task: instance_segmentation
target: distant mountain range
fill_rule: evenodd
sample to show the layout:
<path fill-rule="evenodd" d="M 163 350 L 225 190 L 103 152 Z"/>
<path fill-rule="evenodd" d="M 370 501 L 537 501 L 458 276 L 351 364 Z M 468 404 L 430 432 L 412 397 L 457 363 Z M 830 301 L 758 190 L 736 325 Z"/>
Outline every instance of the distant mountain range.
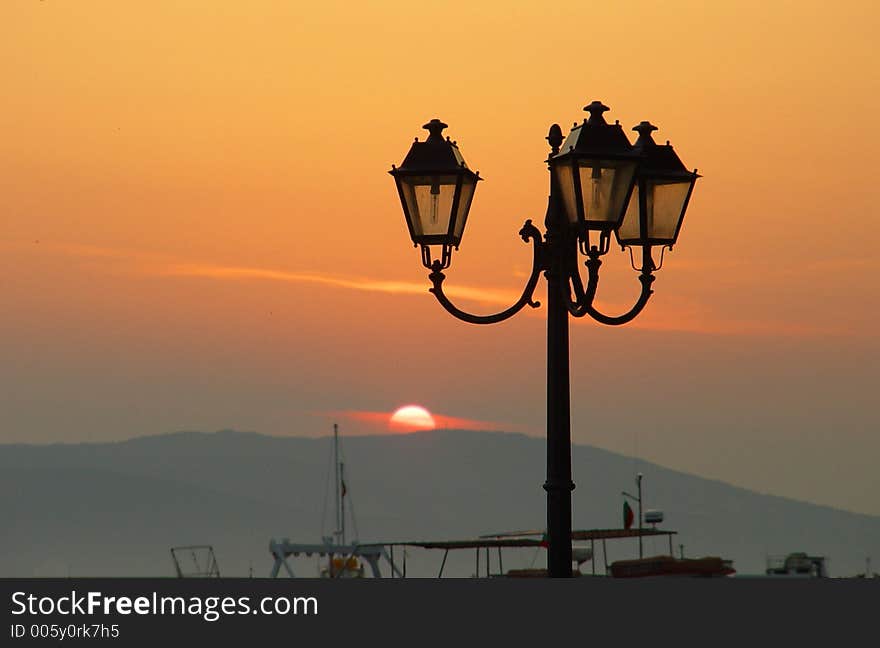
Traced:
<path fill-rule="evenodd" d="M 271 537 L 314 543 L 334 525 L 331 495 L 332 438 L 270 437 L 230 430 L 213 433 L 184 432 L 101 444 L 0 446 L 0 519 L 5 528 L 0 543 L 0 576 L 172 576 L 171 546 L 189 544 L 213 544 L 223 576 L 267 576 L 272 562 L 267 548 Z M 343 438 L 349 505 L 354 507 L 360 541 L 470 538 L 485 533 L 545 527 L 545 441 L 522 435 L 480 431 L 441 430 L 404 435 Z M 739 573 L 763 573 L 766 556 L 801 551 L 828 556 L 831 575 L 853 575 L 864 571 L 866 555 L 880 562 L 880 518 L 749 491 L 587 446 L 573 447 L 573 519 L 575 528 L 605 528 L 622 526 L 622 490 L 633 491 L 635 474 L 642 471 L 646 507 L 664 510 L 667 528 L 676 530 L 675 552 L 682 543 L 687 556 L 717 555 L 732 559 Z M 442 556 L 414 549 L 408 555 L 410 575 L 433 575 Z M 544 565 L 543 550 L 527 550 L 505 559 L 505 567 Z M 447 565 L 447 574 L 468 575 L 474 571 L 474 553 L 462 552 Z M 635 540 L 609 542 L 609 561 L 637 556 Z M 666 541 L 646 539 L 646 555 L 669 552 Z M 317 558 L 309 558 L 298 572 L 315 575 Z"/>

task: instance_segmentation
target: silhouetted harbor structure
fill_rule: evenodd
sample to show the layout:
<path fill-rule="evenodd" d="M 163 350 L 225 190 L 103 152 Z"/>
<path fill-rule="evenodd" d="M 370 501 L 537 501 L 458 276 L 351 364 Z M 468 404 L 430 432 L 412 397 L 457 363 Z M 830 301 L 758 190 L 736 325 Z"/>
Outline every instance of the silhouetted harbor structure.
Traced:
<path fill-rule="evenodd" d="M 474 577 L 494 578 L 499 577 L 548 577 L 547 569 L 504 569 L 504 550 L 527 549 L 548 549 L 546 531 L 517 531 L 465 539 L 379 542 L 344 546 L 328 542 L 324 544 L 292 542 L 288 539 L 270 541 L 270 552 L 274 559 L 270 577 L 278 577 L 282 570 L 290 577 L 299 577 L 290 559 L 315 556 L 328 563 L 342 566 L 366 563 L 370 568 L 370 573 L 347 571 L 321 571 L 321 576 L 330 578 L 371 577 L 407 578 L 406 562 L 407 550 L 416 548 L 443 552 L 436 577 L 442 578 L 451 551 L 474 551 Z M 649 529 L 593 529 L 572 531 L 573 564 L 570 568 L 570 576 L 588 576 L 622 578 L 670 576 L 717 577 L 735 573 L 731 561 L 718 557 L 676 558 L 672 555 L 674 530 Z M 669 545 L 669 554 L 636 559 L 625 559 L 609 562 L 608 541 L 631 539 L 646 537 L 667 538 Z M 602 571 L 597 567 L 598 548 L 602 554 Z M 590 566 L 585 572 L 581 567 L 589 562 Z M 395 550 L 401 559 L 395 562 Z"/>

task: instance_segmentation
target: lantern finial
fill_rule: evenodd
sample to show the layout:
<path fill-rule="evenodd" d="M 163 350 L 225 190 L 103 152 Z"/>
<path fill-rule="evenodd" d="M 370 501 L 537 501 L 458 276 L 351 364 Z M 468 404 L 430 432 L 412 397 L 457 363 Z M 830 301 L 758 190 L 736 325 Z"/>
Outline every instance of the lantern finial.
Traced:
<path fill-rule="evenodd" d="M 442 139 L 442 131 L 449 126 L 436 118 L 421 127 L 429 131 L 428 142 L 435 142 Z"/>
<path fill-rule="evenodd" d="M 548 136 L 545 138 L 551 146 L 552 154 L 558 154 L 560 147 L 564 140 L 564 137 L 561 128 L 558 124 L 553 124 L 550 128 Z"/>
<path fill-rule="evenodd" d="M 603 112 L 610 110 L 610 108 L 606 106 L 600 101 L 593 101 L 587 106 L 585 106 L 583 110 L 590 113 L 590 117 L 587 123 L 590 124 L 605 124 L 606 122 L 603 116 Z"/>
<path fill-rule="evenodd" d="M 639 136 L 635 144 L 635 147 L 643 147 L 647 145 L 655 144 L 651 134 L 654 131 L 659 129 L 648 121 L 642 121 L 631 130 L 638 132 Z"/>

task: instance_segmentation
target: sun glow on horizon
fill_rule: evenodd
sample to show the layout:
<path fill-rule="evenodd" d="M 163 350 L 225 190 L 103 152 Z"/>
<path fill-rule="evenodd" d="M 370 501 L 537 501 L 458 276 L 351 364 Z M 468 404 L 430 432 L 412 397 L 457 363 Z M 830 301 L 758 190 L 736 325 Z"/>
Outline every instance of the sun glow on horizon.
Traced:
<path fill-rule="evenodd" d="M 406 405 L 399 408 L 393 412 L 389 420 L 390 427 L 400 429 L 404 428 L 411 429 L 427 430 L 436 428 L 436 421 L 429 411 L 423 407 L 418 405 Z"/>

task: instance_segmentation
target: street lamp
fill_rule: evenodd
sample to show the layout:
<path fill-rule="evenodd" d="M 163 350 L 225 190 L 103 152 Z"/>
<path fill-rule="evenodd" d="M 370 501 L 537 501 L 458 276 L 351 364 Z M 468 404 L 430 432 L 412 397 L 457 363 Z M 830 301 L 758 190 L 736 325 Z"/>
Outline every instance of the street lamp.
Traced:
<path fill-rule="evenodd" d="M 442 137 L 442 131 L 448 126 L 437 119 L 433 119 L 422 127 L 429 131 L 429 136 L 425 142 L 415 140 L 401 167 L 392 169 L 411 237 L 415 244 L 422 246 L 424 264 L 431 268 L 430 245 L 441 245 L 441 266 L 446 269 L 451 261 L 451 246 L 458 247 L 479 176 L 468 169 L 455 143 Z"/>
<path fill-rule="evenodd" d="M 542 271 L 547 279 L 547 478 L 543 487 L 547 493 L 548 570 L 551 577 L 570 577 L 572 573 L 571 528 L 571 479 L 569 317 L 589 316 L 606 325 L 624 325 L 640 313 L 652 294 L 653 273 L 662 265 L 662 252 L 675 244 L 698 173 L 687 171 L 670 145 L 656 145 L 650 134 L 657 128 L 645 121 L 634 128 L 640 135 L 634 147 L 618 123 L 608 124 L 602 114 L 609 109 L 596 100 L 584 108 L 591 116 L 573 127 L 566 139 L 557 123 L 551 126 L 547 139 L 552 149 L 549 157 L 550 189 L 544 235 L 528 219 L 518 233 L 525 242 L 533 242 L 532 272 L 518 301 L 502 312 L 483 316 L 466 313 L 455 306 L 443 292 L 444 270 L 450 266 L 453 250 L 459 247 L 479 176 L 468 168 L 455 142 L 441 135 L 447 126 L 435 118 L 423 126 L 430 132 L 424 143 L 416 139 L 401 166 L 391 168 L 413 244 L 421 247 L 422 263 L 430 270 L 431 292 L 447 311 L 465 322 L 488 325 L 510 318 L 526 306 L 539 307 L 532 298 Z M 608 252 L 613 232 L 622 248 L 641 250 L 641 264 L 632 266 L 640 273 L 641 295 L 625 314 L 610 316 L 593 307 L 602 256 Z M 585 286 L 577 264 L 578 250 L 586 257 L 587 281 Z M 651 250 L 660 247 L 661 263 L 656 265 Z"/>

